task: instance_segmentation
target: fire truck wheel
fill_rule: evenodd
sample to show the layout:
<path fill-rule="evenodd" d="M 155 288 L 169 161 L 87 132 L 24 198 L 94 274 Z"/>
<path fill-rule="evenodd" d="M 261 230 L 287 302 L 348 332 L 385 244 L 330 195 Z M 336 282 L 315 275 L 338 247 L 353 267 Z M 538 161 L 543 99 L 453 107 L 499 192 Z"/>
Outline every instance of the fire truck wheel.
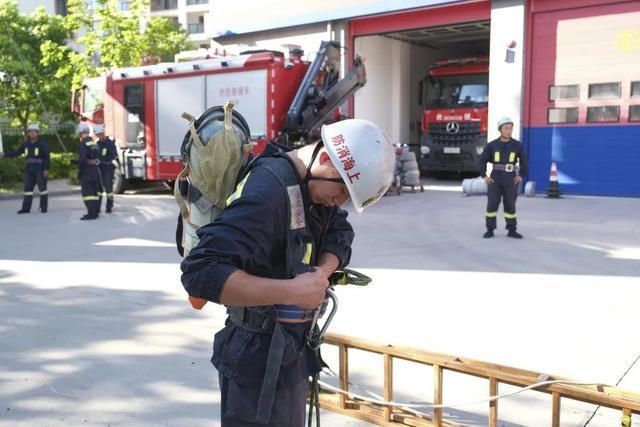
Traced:
<path fill-rule="evenodd" d="M 117 169 L 116 169 L 114 174 L 113 183 L 113 192 L 116 194 L 123 194 L 126 188 L 126 180 L 123 174 Z"/>

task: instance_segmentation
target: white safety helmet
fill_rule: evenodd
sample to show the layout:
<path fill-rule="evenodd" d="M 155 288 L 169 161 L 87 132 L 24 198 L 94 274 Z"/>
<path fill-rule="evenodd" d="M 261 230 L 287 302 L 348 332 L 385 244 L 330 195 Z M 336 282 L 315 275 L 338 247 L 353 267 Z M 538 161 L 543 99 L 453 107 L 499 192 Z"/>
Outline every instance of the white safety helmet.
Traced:
<path fill-rule="evenodd" d="M 513 120 L 512 120 L 508 117 L 502 117 L 498 122 L 498 123 L 497 127 L 500 132 L 501 127 L 506 124 L 514 124 Z"/>
<path fill-rule="evenodd" d="M 40 130 L 38 125 L 34 123 L 28 124 L 27 131 L 35 131 L 39 132 Z"/>
<path fill-rule="evenodd" d="M 105 128 L 103 124 L 96 124 L 94 127 L 93 131 L 94 135 L 103 134 L 105 133 Z"/>
<path fill-rule="evenodd" d="M 348 119 L 328 125 L 324 125 L 321 130 L 322 139 L 325 147 L 334 165 L 339 172 L 347 187 L 353 204 L 357 212 L 361 212 L 367 207 L 379 200 L 385 193 L 391 184 L 396 160 L 393 146 L 386 134 L 375 124 L 366 120 L 358 119 Z"/>
<path fill-rule="evenodd" d="M 79 123 L 79 124 L 77 128 L 77 133 L 80 134 L 89 134 L 91 133 L 91 129 L 89 125 L 87 123 L 83 122 Z"/>

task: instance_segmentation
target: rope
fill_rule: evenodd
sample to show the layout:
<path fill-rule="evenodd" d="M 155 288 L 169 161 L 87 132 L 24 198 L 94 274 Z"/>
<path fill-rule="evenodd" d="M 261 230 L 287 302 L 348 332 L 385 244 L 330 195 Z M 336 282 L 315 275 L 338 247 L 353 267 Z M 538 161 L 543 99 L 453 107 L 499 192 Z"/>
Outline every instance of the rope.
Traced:
<path fill-rule="evenodd" d="M 457 408 L 476 405 L 483 403 L 488 403 L 494 401 L 511 397 L 527 391 L 556 384 L 571 385 L 580 385 L 605 386 L 600 383 L 560 380 L 550 380 L 548 381 L 542 381 L 522 388 L 514 392 L 492 396 L 486 399 L 458 403 L 446 404 L 414 403 L 408 403 L 388 401 L 381 399 L 374 399 L 355 393 L 343 390 L 339 388 L 330 385 L 322 381 L 317 382 L 323 388 L 332 392 L 342 394 L 352 398 L 379 405 L 386 406 L 390 406 L 404 408 L 430 408 L 434 409 L 439 408 Z M 359 387 L 368 392 L 365 388 Z"/>
<path fill-rule="evenodd" d="M 366 286 L 373 280 L 369 277 L 356 271 L 349 269 L 342 269 L 334 272 L 329 279 L 331 286 L 338 285 L 345 285 Z M 308 420 L 308 427 L 312 427 L 313 423 L 313 415 L 315 411 L 316 426 L 320 427 L 320 388 L 319 373 L 312 376 L 310 383 L 310 391 Z M 324 326 L 322 331 L 318 330 L 315 323 L 317 319 L 316 317 L 312 326 L 311 333 L 307 340 L 307 344 L 315 353 L 317 358 L 320 358 L 319 353 L 319 348 L 323 341 L 323 336 Z M 336 307 L 337 301 L 334 296 L 334 308 Z M 332 314 L 327 321 L 331 322 Z M 329 324 L 326 322 L 325 327 Z"/>
<path fill-rule="evenodd" d="M 345 285 L 366 286 L 370 284 L 372 280 L 370 277 L 351 269 L 345 268 L 345 269 L 334 272 L 331 276 L 329 280 L 331 284 L 340 285 Z"/>
<path fill-rule="evenodd" d="M 316 426 L 320 427 L 320 397 L 319 374 L 317 373 L 312 376 L 310 398 L 309 404 L 308 423 L 308 427 L 312 427 L 313 421 L 313 414 L 315 411 L 316 419 Z"/>
<path fill-rule="evenodd" d="M 617 387 L 629 372 L 640 359 L 640 353 L 636 358 L 622 375 L 618 380 L 615 385 Z M 583 427 L 587 427 L 595 416 L 598 411 L 601 407 L 601 405 L 598 405 L 590 417 L 586 422 Z"/>

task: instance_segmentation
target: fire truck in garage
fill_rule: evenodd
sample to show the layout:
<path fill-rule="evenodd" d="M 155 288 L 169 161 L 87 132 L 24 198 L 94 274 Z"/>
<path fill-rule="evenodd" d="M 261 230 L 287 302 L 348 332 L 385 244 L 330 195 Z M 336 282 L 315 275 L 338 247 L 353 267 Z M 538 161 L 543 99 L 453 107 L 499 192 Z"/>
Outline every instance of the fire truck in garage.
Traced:
<path fill-rule="evenodd" d="M 432 66 L 428 75 L 420 84 L 420 103 L 424 108 L 421 121 L 420 164 L 422 173 L 463 172 L 475 172 L 477 168 L 477 160 L 487 142 L 489 59 L 486 55 L 438 61 Z"/>
<path fill-rule="evenodd" d="M 343 80 L 339 78 L 340 62 L 340 46 L 332 42 L 323 42 L 312 63 L 301 59 L 301 52 L 295 52 L 287 58 L 282 52 L 266 51 L 255 51 L 231 57 L 223 57 L 186 62 L 168 63 L 112 70 L 102 76 L 86 80 L 82 89 L 72 92 L 72 111 L 91 124 L 105 123 L 106 133 L 115 139 L 118 150 L 117 168 L 114 180 L 114 192 L 123 192 L 129 181 L 173 181 L 181 169 L 180 149 L 188 124 L 181 116 L 184 111 L 196 116 L 209 108 L 232 100 L 249 124 L 257 151 L 261 150 L 269 139 L 292 145 L 297 141 L 303 141 L 321 125 L 334 117 L 339 106 L 366 82 L 364 66 L 358 58 Z"/>

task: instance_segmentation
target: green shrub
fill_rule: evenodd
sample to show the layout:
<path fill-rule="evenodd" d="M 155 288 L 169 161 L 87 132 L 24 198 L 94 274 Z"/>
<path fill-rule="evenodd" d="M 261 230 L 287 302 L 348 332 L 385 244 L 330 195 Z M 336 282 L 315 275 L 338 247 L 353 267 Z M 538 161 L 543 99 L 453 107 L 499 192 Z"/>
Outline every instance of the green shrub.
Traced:
<path fill-rule="evenodd" d="M 23 180 L 23 173 L 26 162 L 26 158 L 21 157 L 17 158 L 5 159 L 7 158 L 0 159 L 0 185 L 18 182 Z"/>
<path fill-rule="evenodd" d="M 76 164 L 72 162 L 76 157 L 76 153 L 51 153 L 51 158 L 49 173 L 49 179 L 66 179 L 72 177 L 75 181 L 78 169 Z M 22 181 L 23 177 L 23 173 L 26 163 L 26 158 L 22 156 L 20 157 L 0 160 L 0 183 L 5 184 Z"/>

